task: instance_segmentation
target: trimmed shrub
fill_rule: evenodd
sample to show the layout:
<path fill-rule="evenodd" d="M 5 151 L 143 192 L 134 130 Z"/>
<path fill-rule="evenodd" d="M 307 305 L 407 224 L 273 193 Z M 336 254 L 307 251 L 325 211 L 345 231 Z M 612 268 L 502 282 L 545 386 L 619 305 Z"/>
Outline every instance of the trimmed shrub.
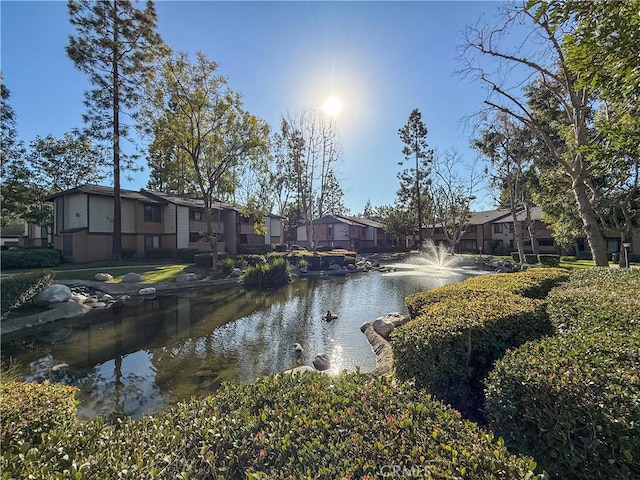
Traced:
<path fill-rule="evenodd" d="M 290 282 L 291 278 L 289 264 L 282 258 L 274 258 L 267 263 L 261 263 L 253 266 L 249 266 L 242 276 L 242 281 L 246 288 L 255 289 L 271 289 L 280 287 Z"/>
<path fill-rule="evenodd" d="M 2 414 L 0 418 L 0 442 L 3 450 L 17 450 L 25 441 L 31 445 L 39 444 L 42 440 L 43 436 L 53 429 L 66 429 L 74 425 L 76 421 L 76 404 L 75 395 L 78 388 L 57 384 L 50 384 L 46 382 L 42 384 L 18 382 L 0 382 L 0 398 L 2 406 Z"/>
<path fill-rule="evenodd" d="M 218 262 L 218 268 L 220 271 L 222 275 L 226 276 L 230 275 L 231 271 L 236 267 L 236 263 L 233 258 L 227 257 Z"/>
<path fill-rule="evenodd" d="M 338 378 L 313 373 L 297 376 L 284 375 L 261 378 L 254 384 L 225 384 L 216 396 L 181 404 L 163 413 L 136 420 L 125 418 L 116 426 L 109 426 L 99 419 L 50 436 L 47 443 L 27 451 L 21 456 L 4 453 L 4 473 L 11 478 L 50 478 L 66 470 L 69 478 L 114 478 L 143 479 L 151 478 L 286 479 L 368 479 L 390 477 L 480 480 L 531 479 L 535 464 L 530 458 L 512 455 L 493 435 L 462 419 L 458 413 L 407 385 L 385 378 L 365 380 L 355 373 Z"/>
<path fill-rule="evenodd" d="M 504 438 L 507 445 L 537 458 L 542 467 L 555 474 L 555 478 L 566 480 L 589 478 L 607 480 L 640 478 L 640 331 L 628 333 L 620 332 L 577 333 L 548 338 L 541 341 L 528 343 L 508 353 L 499 361 L 487 381 L 485 414 L 493 430 Z"/>
<path fill-rule="evenodd" d="M 169 259 L 173 257 L 173 252 L 170 248 L 164 247 L 159 247 L 155 248 L 150 248 L 145 250 L 145 257 L 148 259 Z"/>
<path fill-rule="evenodd" d="M 175 258 L 180 261 L 188 263 L 194 263 L 194 256 L 202 251 L 194 248 L 181 248 L 176 250 L 175 254 Z"/>
<path fill-rule="evenodd" d="M 538 263 L 538 256 L 535 254 L 525 254 L 525 262 L 528 264 L 532 265 Z"/>
<path fill-rule="evenodd" d="M 121 252 L 121 258 L 126 260 L 134 258 L 136 251 L 135 249 L 122 249 Z"/>
<path fill-rule="evenodd" d="M 479 412 L 483 403 L 483 381 L 496 360 L 502 357 L 507 349 L 516 347 L 528 341 L 552 334 L 553 329 L 544 310 L 542 302 L 503 291 L 470 291 L 464 289 L 458 292 L 451 290 L 441 296 L 437 302 L 423 305 L 421 315 L 392 332 L 391 341 L 396 362 L 396 373 L 401 380 L 415 379 L 416 386 L 423 388 L 461 411 L 465 417 L 478 421 L 484 420 Z"/>
<path fill-rule="evenodd" d="M 238 244 L 238 250 L 240 254 L 251 255 L 264 255 L 268 253 L 273 250 L 273 245 L 269 244 Z"/>
<path fill-rule="evenodd" d="M 614 269 L 606 267 L 599 267 L 585 270 L 575 271 L 571 274 L 570 280 L 552 291 L 547 298 L 547 309 L 552 323 L 558 331 L 562 333 L 580 330 L 586 331 L 619 329 L 620 330 L 640 330 L 640 269 Z"/>
<path fill-rule="evenodd" d="M 511 256 L 513 261 L 516 263 L 520 263 L 520 257 L 518 252 L 511 252 Z"/>
<path fill-rule="evenodd" d="M 45 270 L 38 272 L 32 272 L 11 276 L 13 277 L 4 278 L 0 281 L 1 289 L 0 302 L 1 306 L 2 318 L 6 317 L 9 312 L 29 301 L 45 288 L 50 285 L 54 275 L 52 271 Z"/>
<path fill-rule="evenodd" d="M 457 298 L 475 298 L 480 297 L 486 292 L 506 292 L 538 299 L 545 298 L 551 289 L 569 279 L 569 270 L 562 269 L 540 268 L 532 268 L 522 272 L 484 275 L 470 278 L 462 282 L 447 285 L 431 290 L 414 294 L 406 297 L 405 304 L 412 318 L 419 316 L 425 307 L 446 298 L 454 291 Z"/>
<path fill-rule="evenodd" d="M 542 254 L 537 254 L 537 261 L 541 264 L 546 267 L 550 267 L 554 268 L 559 266 L 560 262 L 560 255 Z"/>
<path fill-rule="evenodd" d="M 213 257 L 212 253 L 208 252 L 206 253 L 199 253 L 194 255 L 194 263 L 196 267 L 203 269 L 213 269 Z"/>
<path fill-rule="evenodd" d="M 60 265 L 61 261 L 61 251 L 48 248 L 28 248 L 30 249 L 10 250 L 4 251 L 0 257 L 0 265 L 3 270 L 29 268 L 39 268 L 54 267 Z"/>
<path fill-rule="evenodd" d="M 249 266 L 253 266 L 267 263 L 267 259 L 264 255 L 252 254 L 248 254 L 246 255 L 242 255 L 238 258 L 238 262 L 244 265 Z"/>

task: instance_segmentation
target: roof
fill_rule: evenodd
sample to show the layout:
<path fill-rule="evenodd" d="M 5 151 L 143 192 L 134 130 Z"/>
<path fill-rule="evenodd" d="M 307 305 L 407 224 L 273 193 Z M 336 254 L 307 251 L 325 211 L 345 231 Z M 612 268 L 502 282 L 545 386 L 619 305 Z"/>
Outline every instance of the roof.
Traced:
<path fill-rule="evenodd" d="M 541 220 L 542 216 L 542 207 L 535 206 L 530 209 L 530 214 L 531 220 Z M 517 221 L 521 222 L 526 220 L 526 210 L 523 208 L 518 211 L 516 216 Z M 513 218 L 510 212 L 508 216 L 497 221 L 496 223 L 513 223 Z"/>
<path fill-rule="evenodd" d="M 59 197 L 69 195 L 76 193 L 82 193 L 96 195 L 108 196 L 113 197 L 114 195 L 114 188 L 109 186 L 91 185 L 83 185 L 70 189 L 45 197 L 45 200 L 52 200 Z M 155 198 L 145 195 L 144 191 L 138 192 L 121 188 L 121 198 L 126 198 L 136 200 L 147 203 L 167 203 L 159 198 Z"/>
<path fill-rule="evenodd" d="M 510 216 L 510 211 L 507 209 L 499 209 L 497 210 L 493 210 L 477 212 L 473 212 L 470 217 L 469 224 L 474 225 L 480 225 L 488 223 L 496 222 L 502 219 L 503 217 Z"/>
<path fill-rule="evenodd" d="M 317 225 L 320 224 L 331 224 L 340 223 L 349 225 L 360 226 L 368 226 L 376 228 L 383 228 L 382 224 L 376 221 L 364 218 L 358 217 L 350 217 L 342 215 L 331 215 L 315 219 L 313 223 Z"/>

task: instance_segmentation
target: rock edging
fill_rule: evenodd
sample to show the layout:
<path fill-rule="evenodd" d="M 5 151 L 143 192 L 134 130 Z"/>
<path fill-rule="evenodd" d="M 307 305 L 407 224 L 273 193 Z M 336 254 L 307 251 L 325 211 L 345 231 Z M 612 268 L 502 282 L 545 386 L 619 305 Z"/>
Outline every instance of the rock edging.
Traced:
<path fill-rule="evenodd" d="M 403 315 L 397 312 L 388 313 L 388 314 L 373 321 L 363 323 L 360 329 L 366 336 L 376 356 L 376 366 L 372 371 L 362 374 L 369 377 L 384 376 L 393 373 L 394 367 L 394 360 L 393 351 L 389 339 L 391 333 L 395 328 L 408 322 L 411 318 L 407 315 Z"/>

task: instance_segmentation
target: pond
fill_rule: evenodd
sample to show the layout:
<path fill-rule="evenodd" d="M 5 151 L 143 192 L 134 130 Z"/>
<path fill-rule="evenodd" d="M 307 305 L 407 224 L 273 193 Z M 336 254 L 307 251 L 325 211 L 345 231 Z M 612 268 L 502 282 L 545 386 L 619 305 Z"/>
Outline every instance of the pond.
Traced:
<path fill-rule="evenodd" d="M 406 313 L 404 298 L 412 293 L 459 281 L 478 272 L 464 269 L 437 269 L 416 263 L 388 264 L 396 270 L 392 273 L 370 272 L 340 277 L 297 280 L 276 292 L 250 292 L 240 289 L 188 291 L 125 304 L 120 303 L 107 310 L 95 310 L 82 317 L 59 322 L 20 334 L 6 335 L 2 337 L 2 356 L 14 358 L 27 381 L 41 381 L 46 378 L 79 387 L 79 418 L 130 416 L 136 417 L 159 410 L 183 400 L 216 392 L 222 381 L 233 380 L 251 382 L 261 376 L 303 365 L 311 365 L 316 355 L 326 353 L 331 359 L 331 372 L 360 369 L 363 373 L 375 368 L 375 356 L 360 329 L 361 324 L 393 311 Z M 320 317 L 328 310 L 337 314 L 337 319 L 327 322 Z M 299 342 L 305 351 L 298 357 L 292 346 Z"/>

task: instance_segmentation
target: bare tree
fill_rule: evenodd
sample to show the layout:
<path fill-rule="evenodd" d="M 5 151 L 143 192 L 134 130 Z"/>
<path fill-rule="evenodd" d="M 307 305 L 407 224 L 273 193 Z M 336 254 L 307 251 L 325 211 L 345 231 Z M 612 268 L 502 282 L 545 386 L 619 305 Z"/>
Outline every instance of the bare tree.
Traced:
<path fill-rule="evenodd" d="M 487 87 L 486 110 L 480 113 L 491 119 L 497 112 L 503 112 L 531 129 L 545 147 L 548 155 L 570 178 L 573 193 L 596 267 L 608 265 L 606 244 L 601 226 L 594 208 L 592 194 L 595 190 L 587 175 L 590 165 L 585 149 L 592 140 L 589 129 L 593 98 L 585 87 L 580 87 L 575 74 L 568 66 L 562 44 L 563 37 L 572 31 L 571 21 L 555 25 L 543 8 L 535 11 L 528 5 L 519 4 L 504 7 L 501 25 L 491 28 L 477 26 L 468 28 L 460 59 L 463 63 L 461 73 L 469 76 Z M 563 117 L 563 129 L 550 130 L 547 119 L 539 114 L 527 101 L 521 87 L 534 84 L 538 93 L 554 101 Z M 506 46 L 506 40 L 516 25 L 530 25 L 528 34 L 519 45 Z M 498 68 L 487 66 L 485 59 L 498 63 Z"/>
<path fill-rule="evenodd" d="M 469 226 L 469 221 L 471 217 L 471 204 L 475 199 L 475 191 L 481 180 L 475 171 L 474 165 L 470 168 L 468 178 L 459 173 L 463 165 L 461 157 L 454 149 L 440 155 L 436 155 L 432 178 L 432 183 L 430 188 L 435 221 L 442 226 L 445 237 L 452 253 Z"/>

